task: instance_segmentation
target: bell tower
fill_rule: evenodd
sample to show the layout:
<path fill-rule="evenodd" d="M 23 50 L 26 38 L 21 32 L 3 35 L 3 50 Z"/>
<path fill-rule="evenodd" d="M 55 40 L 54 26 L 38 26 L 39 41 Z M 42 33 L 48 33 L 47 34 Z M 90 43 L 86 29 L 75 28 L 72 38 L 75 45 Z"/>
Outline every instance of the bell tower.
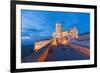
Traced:
<path fill-rule="evenodd" d="M 56 23 L 56 38 L 61 38 L 61 24 L 60 23 Z"/>

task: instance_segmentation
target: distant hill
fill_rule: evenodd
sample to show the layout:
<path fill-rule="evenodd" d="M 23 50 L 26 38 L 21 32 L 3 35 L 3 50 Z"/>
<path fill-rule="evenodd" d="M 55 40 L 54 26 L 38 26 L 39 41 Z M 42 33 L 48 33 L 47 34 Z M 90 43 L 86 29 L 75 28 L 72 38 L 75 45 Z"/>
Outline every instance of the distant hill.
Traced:
<path fill-rule="evenodd" d="M 81 41 L 85 40 L 86 41 L 90 41 L 90 32 L 87 32 L 79 35 L 79 39 L 77 40 Z"/>

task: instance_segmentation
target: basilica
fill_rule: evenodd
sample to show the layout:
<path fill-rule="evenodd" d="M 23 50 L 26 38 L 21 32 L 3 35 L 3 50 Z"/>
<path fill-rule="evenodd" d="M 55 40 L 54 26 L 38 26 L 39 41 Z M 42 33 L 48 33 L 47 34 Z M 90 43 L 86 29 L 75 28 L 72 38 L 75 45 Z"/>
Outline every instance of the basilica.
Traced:
<path fill-rule="evenodd" d="M 56 23 L 55 28 L 55 32 L 52 33 L 52 38 L 49 40 L 45 40 L 37 42 L 35 42 L 35 48 L 33 48 L 37 51 L 46 45 L 49 44 L 52 46 L 62 45 L 66 45 L 64 46 L 68 45 L 71 40 L 75 40 L 79 38 L 78 35 L 78 31 L 76 27 L 75 26 L 70 29 L 71 30 L 62 31 L 62 28 L 60 23 Z"/>

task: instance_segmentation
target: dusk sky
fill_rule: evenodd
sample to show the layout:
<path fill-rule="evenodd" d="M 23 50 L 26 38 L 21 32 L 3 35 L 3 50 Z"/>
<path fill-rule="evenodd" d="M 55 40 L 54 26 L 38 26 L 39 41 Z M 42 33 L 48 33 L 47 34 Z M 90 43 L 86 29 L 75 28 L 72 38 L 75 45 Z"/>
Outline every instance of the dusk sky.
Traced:
<path fill-rule="evenodd" d="M 89 13 L 69 12 L 60 12 L 50 11 L 46 11 L 30 10 L 21 10 L 21 23 L 22 31 L 21 29 L 22 35 L 21 33 L 22 37 L 21 35 L 22 40 L 22 44 L 31 44 L 36 41 L 39 40 L 50 38 L 52 36 L 52 32 L 55 32 L 55 25 L 58 21 L 60 23 L 62 27 L 62 31 L 68 30 L 69 29 L 73 26 L 77 26 L 75 27 L 77 28 L 79 33 L 77 34 L 87 33 L 85 32 L 90 32 L 90 15 Z"/>

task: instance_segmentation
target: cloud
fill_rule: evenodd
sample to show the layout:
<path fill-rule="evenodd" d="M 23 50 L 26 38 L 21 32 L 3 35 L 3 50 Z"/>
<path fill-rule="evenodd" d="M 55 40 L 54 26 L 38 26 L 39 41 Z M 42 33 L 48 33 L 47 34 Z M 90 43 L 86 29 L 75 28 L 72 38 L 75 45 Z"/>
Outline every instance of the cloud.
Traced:
<path fill-rule="evenodd" d="M 28 40 L 32 38 L 29 36 L 23 36 L 21 38 L 23 39 L 27 39 Z"/>

